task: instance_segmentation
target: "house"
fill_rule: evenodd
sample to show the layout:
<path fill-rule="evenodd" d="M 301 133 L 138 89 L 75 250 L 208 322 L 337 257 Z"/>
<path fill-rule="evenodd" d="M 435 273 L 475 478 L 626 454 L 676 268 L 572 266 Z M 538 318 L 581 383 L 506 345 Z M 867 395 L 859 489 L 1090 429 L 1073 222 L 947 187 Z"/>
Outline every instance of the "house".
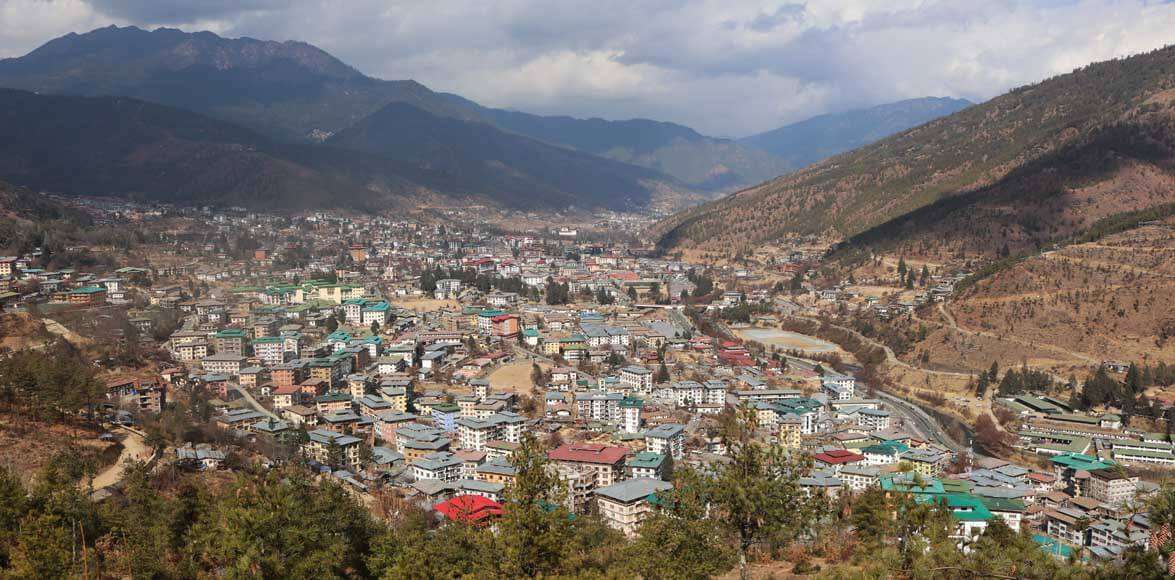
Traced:
<path fill-rule="evenodd" d="M 226 457 L 223 451 L 199 447 L 195 448 L 191 447 L 181 447 L 176 449 L 177 462 L 190 465 L 201 470 L 218 469 Z"/>
<path fill-rule="evenodd" d="M 435 505 L 434 509 L 448 520 L 476 526 L 482 526 L 487 525 L 495 519 L 504 514 L 502 504 L 481 495 L 466 494 L 456 496 L 448 500 Z"/>
<path fill-rule="evenodd" d="M 673 488 L 673 484 L 659 479 L 640 478 L 629 480 L 595 489 L 593 495 L 596 500 L 599 515 L 606 524 L 630 537 L 635 536 L 638 529 L 658 501 L 656 494 Z"/>
<path fill-rule="evenodd" d="M 684 454 L 684 426 L 676 424 L 663 424 L 647 431 L 645 437 L 646 449 L 651 452 L 669 456 L 676 460 L 682 459 Z"/>

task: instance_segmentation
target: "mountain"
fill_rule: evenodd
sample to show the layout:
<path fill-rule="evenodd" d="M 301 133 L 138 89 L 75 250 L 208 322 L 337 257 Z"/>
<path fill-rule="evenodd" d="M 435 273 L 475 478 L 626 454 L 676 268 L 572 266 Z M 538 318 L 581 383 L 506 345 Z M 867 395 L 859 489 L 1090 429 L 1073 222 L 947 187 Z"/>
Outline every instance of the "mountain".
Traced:
<path fill-rule="evenodd" d="M 364 190 L 401 195 L 441 194 L 518 207 L 598 207 L 642 209 L 652 201 L 671 209 L 705 199 L 664 174 L 501 131 L 479 118 L 477 104 L 432 91 L 414 81 L 384 81 L 367 77 L 321 50 L 304 43 L 222 38 L 210 33 L 111 27 L 57 38 L 21 58 L 0 61 L 0 84 L 43 94 L 132 97 L 134 103 L 153 102 L 172 107 L 166 115 L 179 116 L 182 108 L 208 117 L 186 117 L 176 122 L 207 124 L 212 135 L 201 134 L 202 151 L 210 147 L 208 136 L 222 148 L 218 160 L 240 170 L 249 163 L 265 166 L 254 182 L 220 183 L 223 199 L 276 200 L 295 206 L 364 199 Z M 152 157 L 154 175 L 120 174 L 112 168 L 127 164 L 108 150 L 87 159 L 84 147 L 101 143 L 101 135 L 91 135 L 95 141 L 59 144 L 76 152 L 72 161 L 87 163 L 88 170 L 75 174 L 59 158 L 38 168 L 57 174 L 33 175 L 31 166 L 9 168 L 14 180 L 58 191 L 116 194 L 122 189 L 182 201 L 188 193 L 207 203 L 211 176 L 197 175 L 168 189 L 162 176 L 183 174 L 194 161 L 177 156 L 169 158 L 182 166 L 170 171 L 161 156 Z M 364 146 L 371 155 L 347 155 L 339 150 L 375 123 L 388 133 L 378 147 Z M 151 135 L 134 134 L 116 145 L 142 147 L 144 138 L 155 147 L 167 126 L 150 123 Z M 444 159 L 428 159 L 413 153 L 408 138 L 429 143 L 428 151 Z M 51 132 L 32 141 L 48 150 L 68 135 Z M 115 164 L 108 172 L 99 173 L 98 159 Z M 329 138 L 352 126 L 349 139 Z M 70 101 L 79 107 L 95 107 L 99 102 Z M 329 186 L 346 193 L 336 197 L 324 192 Z M 247 142 L 244 151 L 222 147 Z M 305 183 L 292 176 L 302 172 L 311 180 Z M 310 148 L 329 140 L 332 146 Z M 390 121 L 405 122 L 403 127 L 389 125 Z M 54 101 L 72 113 L 65 101 Z"/>
<path fill-rule="evenodd" d="M 850 239 L 845 250 L 873 251 L 883 246 L 917 249 L 948 248 L 985 255 L 1015 253 L 1017 247 L 1035 247 L 1078 232 L 1104 218 L 1173 201 L 1175 187 L 1175 46 L 1132 57 L 1095 64 L 1009 93 L 723 199 L 676 214 L 653 228 L 663 248 L 695 247 L 721 251 L 757 247 L 791 234 L 818 234 Z"/>
<path fill-rule="evenodd" d="M 186 111 L 122 97 L 80 97 L 41 95 L 0 88 L 0 179 L 40 190 L 81 195 L 124 195 L 162 201 L 303 207 L 330 205 L 339 199 L 357 201 L 365 198 L 365 188 L 332 176 L 305 162 L 304 148 L 277 144 L 249 130 Z"/>
<path fill-rule="evenodd" d="M 209 32 L 190 33 L 164 28 L 148 31 L 133 27 L 110 27 L 81 34 L 72 33 L 50 41 L 23 57 L 0 60 L 0 86 L 36 92 L 88 96 L 125 96 L 187 109 L 220 118 L 282 140 L 313 140 L 343 129 L 391 102 L 406 102 L 433 113 L 471 120 L 476 115 L 414 81 L 386 81 L 368 77 L 314 46 L 300 42 L 261 41 L 249 38 L 226 39 Z"/>
<path fill-rule="evenodd" d="M 475 110 L 480 118 L 504 130 L 611 159 L 660 171 L 694 187 L 711 190 L 720 190 L 757 183 L 783 174 L 796 167 L 769 153 L 728 140 L 705 136 L 688 127 L 672 123 L 640 119 L 613 121 L 598 118 L 582 119 L 566 116 L 542 116 L 522 112 L 484 107 L 456 96 L 449 96 L 465 110 Z"/>
<path fill-rule="evenodd" d="M 606 207 L 620 209 L 643 207 L 676 191 L 662 174 L 508 134 L 484 124 L 436 116 L 405 103 L 389 105 L 323 144 L 294 144 L 277 141 L 244 128 L 188 111 L 123 97 L 73 97 L 0 89 L 0 179 L 39 190 L 79 195 L 116 195 L 179 203 L 208 203 L 279 209 L 319 207 L 373 208 L 449 198 L 520 208 Z"/>
<path fill-rule="evenodd" d="M 765 151 L 784 160 L 792 168 L 800 168 L 840 153 L 870 144 L 886 137 L 969 107 L 974 103 L 964 99 L 929 97 L 899 101 L 860 110 L 822 115 L 766 132 L 740 139 L 739 144 Z"/>
<path fill-rule="evenodd" d="M 431 170 L 453 175 L 496 192 L 496 197 L 509 205 L 524 207 L 535 202 L 536 196 L 548 198 L 546 205 L 589 207 L 637 208 L 649 206 L 656 188 L 672 186 L 661 173 L 552 145 L 501 130 L 486 124 L 438 116 L 404 103 L 392 103 L 325 141 L 327 145 L 342 149 L 360 151 L 426 167 Z"/>

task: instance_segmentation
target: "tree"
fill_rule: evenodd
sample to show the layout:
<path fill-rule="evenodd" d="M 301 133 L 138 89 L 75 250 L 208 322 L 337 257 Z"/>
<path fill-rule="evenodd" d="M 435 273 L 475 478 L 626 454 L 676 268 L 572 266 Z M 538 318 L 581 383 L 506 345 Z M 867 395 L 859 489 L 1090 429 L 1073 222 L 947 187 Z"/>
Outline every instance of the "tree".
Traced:
<path fill-rule="evenodd" d="M 921 271 L 920 276 L 919 282 L 921 286 L 926 286 L 930 279 L 930 272 L 927 265 L 924 264 Z"/>
<path fill-rule="evenodd" d="M 378 321 L 373 320 L 369 328 L 371 333 L 374 335 L 378 335 L 380 331 L 380 325 Z"/>
<path fill-rule="evenodd" d="M 333 316 L 328 316 L 325 321 L 325 328 L 328 333 L 333 333 L 338 329 L 339 325 L 338 320 Z"/>
<path fill-rule="evenodd" d="M 328 481 L 313 485 L 303 473 L 293 470 L 274 470 L 262 476 L 242 476 L 233 487 L 192 530 L 191 553 L 202 566 L 230 577 L 318 577 L 367 576 L 366 557 L 376 531 L 368 511 L 340 484 Z"/>
<path fill-rule="evenodd" d="M 637 299 L 637 293 L 635 287 L 629 286 L 627 290 L 627 295 L 634 303 Z"/>
<path fill-rule="evenodd" d="M 803 273 L 798 271 L 792 276 L 789 287 L 792 293 L 797 293 L 803 290 Z"/>
<path fill-rule="evenodd" d="M 897 271 L 899 278 L 904 280 L 907 272 L 908 271 L 907 266 L 904 260 L 904 257 L 900 257 L 897 267 Z"/>
<path fill-rule="evenodd" d="M 663 359 L 658 368 L 654 381 L 658 383 L 666 383 L 670 381 L 671 377 L 668 369 L 665 364 Z"/>
<path fill-rule="evenodd" d="M 549 465 L 545 451 L 537 438 L 527 433 L 511 461 L 516 473 L 514 482 L 508 491 L 503 517 L 499 521 L 497 542 L 500 556 L 493 562 L 504 577 L 532 577 L 549 575 L 558 571 L 567 556 L 568 542 L 572 535 L 571 520 L 564 505 L 562 484 L 556 471 Z"/>
<path fill-rule="evenodd" d="M 713 577 L 729 569 L 734 560 L 719 522 L 706 516 L 706 503 L 708 491 L 705 480 L 695 472 L 687 470 L 681 476 L 673 489 L 658 494 L 658 503 L 663 507 L 643 522 L 636 539 L 626 547 L 624 553 L 627 566 L 633 575 L 650 580 L 671 579 L 700 579 Z"/>
<path fill-rule="evenodd" d="M 728 451 L 729 462 L 719 464 L 711 481 L 711 499 L 718 512 L 718 519 L 737 537 L 740 575 L 744 580 L 748 577 L 748 556 L 751 549 L 770 538 L 776 542 L 787 542 L 802 534 L 817 514 L 818 503 L 808 499 L 798 483 L 799 478 L 808 465 L 799 455 L 787 455 L 781 446 L 764 442 L 757 432 L 757 414 L 750 406 L 742 406 L 724 421 L 720 436 Z"/>

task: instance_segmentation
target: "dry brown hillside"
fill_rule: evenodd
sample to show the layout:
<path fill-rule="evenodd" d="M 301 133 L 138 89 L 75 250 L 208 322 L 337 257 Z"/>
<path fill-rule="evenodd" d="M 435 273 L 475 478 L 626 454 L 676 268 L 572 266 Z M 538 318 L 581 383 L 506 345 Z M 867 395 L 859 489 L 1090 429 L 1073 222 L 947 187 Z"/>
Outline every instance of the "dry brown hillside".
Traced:
<path fill-rule="evenodd" d="M 921 234 L 937 219 L 947 218 L 979 229 L 993 223 L 998 234 L 984 239 L 1002 239 L 1003 222 L 989 220 L 1010 214 L 1017 219 L 1022 212 L 1039 218 L 1014 225 L 1042 238 L 1079 227 L 1083 215 L 1108 215 L 1172 199 L 1173 120 L 1175 116 L 1175 46 L 1130 58 L 1094 64 L 1062 76 L 1011 91 L 1005 95 L 715 202 L 674 215 L 653 229 L 663 248 L 701 248 L 732 251 L 744 250 L 793 232 L 855 236 L 858 247 L 892 242 L 892 238 Z M 1118 198 L 1126 190 L 1138 199 Z"/>
<path fill-rule="evenodd" d="M 1175 361 L 1175 217 L 1163 221 L 1106 237 L 1098 241 L 1074 245 L 1028 259 L 976 283 L 949 304 L 946 315 L 937 311 L 926 314 L 941 325 L 914 349 L 929 354 L 929 365 L 980 371 L 994 360 L 1013 361 L 1024 360 L 1031 364 L 1059 369 L 1095 364 L 1105 360 L 1142 361 Z"/>

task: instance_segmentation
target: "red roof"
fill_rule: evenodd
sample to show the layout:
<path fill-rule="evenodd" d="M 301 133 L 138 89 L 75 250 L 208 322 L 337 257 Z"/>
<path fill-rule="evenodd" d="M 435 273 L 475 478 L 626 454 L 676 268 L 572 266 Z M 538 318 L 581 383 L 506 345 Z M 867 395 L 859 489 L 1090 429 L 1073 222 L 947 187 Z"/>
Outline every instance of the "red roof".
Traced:
<path fill-rule="evenodd" d="M 847 450 L 839 450 L 836 449 L 823 452 L 814 456 L 815 459 L 825 463 L 833 465 L 844 464 L 864 460 L 864 456 Z"/>
<path fill-rule="evenodd" d="M 467 523 L 480 523 L 490 518 L 503 515 L 502 505 L 485 497 L 476 495 L 461 495 L 435 505 L 434 509 L 442 514 L 447 518 L 454 521 L 461 521 Z"/>
<path fill-rule="evenodd" d="M 565 444 L 554 450 L 548 452 L 548 457 L 553 460 L 610 465 L 622 461 L 627 453 L 626 447 L 608 446 L 601 444 L 577 443 Z"/>

